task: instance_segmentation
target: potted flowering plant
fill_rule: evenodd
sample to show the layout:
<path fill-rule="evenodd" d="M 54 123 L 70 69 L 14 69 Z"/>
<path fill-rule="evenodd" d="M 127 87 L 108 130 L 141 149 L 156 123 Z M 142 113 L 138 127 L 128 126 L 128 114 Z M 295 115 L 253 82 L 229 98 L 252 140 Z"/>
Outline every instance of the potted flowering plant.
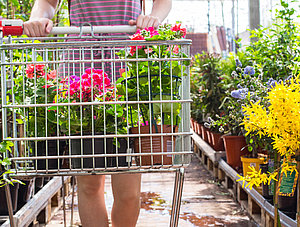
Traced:
<path fill-rule="evenodd" d="M 241 162 L 240 157 L 249 153 L 250 158 L 257 158 L 257 150 L 253 143 L 255 138 L 248 138 L 248 146 L 245 137 L 243 128 L 241 124 L 243 119 L 244 113 L 242 109 L 243 106 L 248 104 L 252 100 L 260 100 L 264 103 L 264 97 L 267 91 L 267 87 L 262 83 L 260 75 L 256 75 L 254 67 L 250 66 L 243 67 L 239 59 L 236 59 L 236 70 L 232 72 L 233 85 L 231 90 L 227 91 L 228 96 L 224 99 L 221 108 L 223 108 L 225 112 L 223 116 L 218 118 L 224 123 L 223 128 L 225 135 L 223 136 L 225 148 L 227 156 L 227 162 L 235 168 L 239 169 L 242 163 Z M 258 164 L 263 162 L 262 160 L 258 160 L 258 161 L 255 165 L 259 168 Z M 247 173 L 248 168 L 244 165 L 244 173 Z"/>
<path fill-rule="evenodd" d="M 13 80 L 14 86 L 7 92 L 10 94 L 12 102 L 20 105 L 28 104 L 32 105 L 39 104 L 48 104 L 53 103 L 57 94 L 57 90 L 59 86 L 59 79 L 55 69 L 51 69 L 45 64 L 27 64 L 25 68 L 19 67 L 16 72 L 16 76 Z M 56 113 L 51 107 L 40 106 L 38 107 L 34 107 L 18 108 L 15 110 L 17 114 L 17 121 L 20 133 L 24 133 L 25 137 L 50 137 L 55 135 L 58 133 Z M 61 154 L 64 152 L 65 142 L 60 140 L 59 146 L 55 140 L 35 140 L 35 142 L 28 143 L 32 156 L 55 156 L 59 153 Z M 36 160 L 35 166 L 39 169 L 45 169 L 47 161 L 45 160 Z M 58 161 L 53 159 L 48 159 L 49 169 L 57 169 L 58 165 Z M 43 59 L 39 56 L 37 60 L 41 61 Z M 7 103 L 10 104 L 10 99 Z M 46 154 L 46 149 L 49 152 Z"/>
<path fill-rule="evenodd" d="M 251 188 L 255 185 L 258 186 L 263 183 L 267 183 L 270 184 L 271 180 L 279 182 L 276 184 L 274 202 L 276 208 L 277 206 L 277 202 L 281 202 L 278 207 L 290 211 L 295 208 L 297 203 L 296 200 L 297 194 L 296 190 L 299 180 L 298 176 L 300 169 L 299 157 L 300 145 L 299 132 L 300 134 L 300 117 L 299 108 L 300 98 L 299 94 L 300 90 L 300 80 L 299 76 L 294 77 L 289 77 L 287 80 L 275 83 L 275 81 L 271 80 L 273 86 L 271 88 L 266 95 L 267 106 L 258 101 L 254 102 L 254 101 L 242 108 L 244 112 L 243 125 L 247 133 L 248 134 L 263 135 L 267 135 L 273 140 L 272 145 L 275 152 L 274 154 L 275 164 L 273 172 L 263 173 L 253 168 L 251 170 L 247 176 L 239 176 L 239 180 Z M 295 199 L 293 206 L 289 201 Z M 284 186 L 284 180 L 290 182 Z M 280 200 L 280 196 L 284 196 L 284 199 Z"/>
<path fill-rule="evenodd" d="M 180 115 L 181 106 L 179 102 L 173 102 L 171 101 L 181 99 L 179 90 L 183 77 L 187 75 L 186 68 L 189 64 L 187 57 L 181 46 L 166 41 L 184 38 L 186 34 L 186 29 L 177 24 L 173 26 L 168 24 L 164 25 L 160 25 L 157 30 L 151 27 L 139 30 L 131 38 L 131 40 L 137 40 L 141 43 L 119 52 L 120 58 L 128 60 L 127 66 L 123 71 L 118 81 L 118 90 L 120 95 L 128 96 L 128 101 L 158 101 L 157 103 L 151 103 L 147 104 L 143 103 L 130 105 L 130 119 L 131 133 L 135 134 L 144 133 L 173 133 L 178 131 L 177 127 L 180 122 Z M 161 136 L 149 138 L 135 138 L 135 152 L 138 152 L 141 144 L 141 152 L 148 153 L 151 149 L 151 138 L 154 146 L 152 148 L 153 152 L 169 151 L 173 151 L 175 147 L 175 137 L 173 137 L 173 147 L 168 145 L 172 140 L 172 136 L 164 136 L 163 147 L 162 150 Z M 142 163 L 147 165 L 152 163 L 149 156 L 143 156 Z M 162 163 L 161 156 L 153 156 L 154 163 Z M 168 164 L 172 161 L 172 157 L 164 157 L 164 164 Z M 170 102 L 159 103 L 160 100 L 170 100 Z M 151 44 L 142 44 L 146 41 L 151 41 Z M 182 60 L 172 60 L 178 58 Z M 140 58 L 140 62 L 135 60 Z M 165 41 L 163 45 L 161 41 Z"/>
<path fill-rule="evenodd" d="M 88 136 L 114 134 L 127 134 L 127 124 L 123 116 L 124 112 L 124 106 L 120 104 L 110 104 L 110 102 L 122 101 L 123 98 L 117 94 L 116 85 L 112 84 L 107 74 L 101 69 L 87 68 L 82 76 L 73 75 L 64 77 L 61 82 L 62 86 L 58 100 L 61 103 L 84 103 L 77 105 L 66 105 L 59 108 L 59 117 L 60 133 L 64 135 L 81 136 Z M 103 154 L 106 146 L 107 153 L 114 152 L 118 147 L 119 153 L 126 152 L 126 139 L 119 139 L 116 141 L 112 136 L 111 138 L 79 139 L 71 139 L 71 155 L 77 155 L 81 154 L 81 145 L 83 154 L 92 154 L 93 146 L 95 149 L 95 154 Z M 92 158 L 87 158 L 83 160 L 83 168 L 90 168 L 94 165 Z M 95 163 L 97 167 L 104 167 L 105 158 L 96 158 Z M 74 159 L 72 163 L 74 168 L 81 168 L 81 163 L 79 159 Z M 124 161 L 125 157 L 118 158 Z M 92 104 L 95 102 L 100 103 L 96 105 Z"/>

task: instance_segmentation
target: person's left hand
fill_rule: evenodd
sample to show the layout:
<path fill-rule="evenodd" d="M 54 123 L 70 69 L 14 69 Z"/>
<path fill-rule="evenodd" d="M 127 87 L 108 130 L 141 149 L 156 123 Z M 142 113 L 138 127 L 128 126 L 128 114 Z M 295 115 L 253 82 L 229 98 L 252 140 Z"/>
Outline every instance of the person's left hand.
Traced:
<path fill-rule="evenodd" d="M 139 16 L 136 21 L 134 20 L 129 20 L 129 25 L 132 25 L 130 26 L 136 25 L 137 27 L 137 29 L 143 29 L 147 27 L 152 27 L 157 28 L 161 22 L 159 18 L 154 16 L 148 15 L 139 15 Z"/>

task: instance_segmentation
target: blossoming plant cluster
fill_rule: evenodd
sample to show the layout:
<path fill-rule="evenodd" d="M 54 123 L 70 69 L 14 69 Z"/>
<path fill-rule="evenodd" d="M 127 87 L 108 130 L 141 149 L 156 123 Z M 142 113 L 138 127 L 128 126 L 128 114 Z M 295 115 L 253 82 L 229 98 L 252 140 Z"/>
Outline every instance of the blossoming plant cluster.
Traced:
<path fill-rule="evenodd" d="M 271 137 L 273 141 L 272 145 L 276 152 L 280 155 L 282 163 L 279 169 L 276 170 L 272 173 L 261 173 L 261 171 L 256 171 L 253 167 L 251 173 L 248 173 L 248 176 L 239 176 L 241 181 L 252 189 L 253 185 L 258 186 L 262 183 L 270 183 L 271 179 L 275 180 L 275 178 L 279 172 L 283 173 L 286 175 L 291 174 L 295 171 L 297 179 L 298 171 L 295 164 L 297 155 L 299 157 L 300 145 L 300 111 L 299 113 L 300 105 L 300 77 L 298 76 L 281 82 L 277 82 L 273 80 L 268 82 L 273 86 L 268 93 L 266 99 L 269 105 L 267 106 L 263 105 L 260 101 L 253 102 L 243 108 L 244 114 L 243 123 L 242 123 L 247 133 L 245 134 L 255 134 L 261 137 L 263 136 L 267 136 Z"/>
<path fill-rule="evenodd" d="M 8 92 L 13 98 L 15 103 L 20 104 L 42 104 L 53 103 L 53 101 L 57 92 L 58 85 L 58 81 L 57 72 L 54 68 L 53 71 L 44 64 L 28 64 L 25 69 L 14 78 L 14 85 Z M 46 131 L 51 134 L 56 133 L 55 112 L 47 111 L 46 107 L 30 107 L 26 108 L 19 108 L 15 110 L 21 118 L 17 120 L 19 124 L 26 120 L 28 123 L 26 124 L 28 128 L 27 127 L 28 136 L 46 136 Z M 9 98 L 8 105 L 11 101 Z"/>
<path fill-rule="evenodd" d="M 232 72 L 231 78 L 232 84 L 232 88 L 226 91 L 227 96 L 223 100 L 222 104 L 219 108 L 225 111 L 222 116 L 217 116 L 216 122 L 210 120 L 209 124 L 215 124 L 220 125 L 219 130 L 222 133 L 236 135 L 243 135 L 243 128 L 241 125 L 243 119 L 244 113 L 242 107 L 246 105 L 259 100 L 264 103 L 263 98 L 266 94 L 268 89 L 265 83 L 262 82 L 261 77 L 256 71 L 254 67 L 250 66 L 243 67 L 239 59 L 236 59 L 236 70 Z"/>
<path fill-rule="evenodd" d="M 102 133 L 106 132 L 111 133 L 123 131 L 125 130 L 123 122 L 125 122 L 119 119 L 123 116 L 124 106 L 117 104 L 109 104 L 108 101 L 119 101 L 122 97 L 118 96 L 116 88 L 111 82 L 107 74 L 101 69 L 88 68 L 81 77 L 74 75 L 65 77 L 61 82 L 63 84 L 58 102 L 67 103 L 85 103 L 79 105 L 71 106 L 65 105 L 60 111 L 60 119 L 61 131 L 66 134 L 91 133 Z M 97 103 L 97 105 L 93 105 L 93 103 Z"/>
<path fill-rule="evenodd" d="M 186 68 L 189 64 L 189 60 L 177 61 L 172 61 L 172 58 L 188 58 L 179 45 L 175 44 L 163 45 L 156 41 L 178 40 L 184 38 L 186 34 L 186 29 L 179 24 L 174 25 L 167 24 L 159 26 L 157 30 L 152 27 L 146 28 L 142 30 L 138 30 L 130 39 L 139 43 L 131 46 L 127 49 L 120 51 L 118 55 L 122 58 L 128 60 L 118 81 L 120 95 L 128 96 L 128 100 L 132 101 L 141 100 L 149 100 L 149 94 L 152 100 L 176 100 L 180 99 L 179 94 L 179 88 L 181 84 L 181 77 L 187 75 Z M 172 118 L 175 119 L 173 124 L 179 123 L 179 118 L 180 104 L 173 103 L 164 103 L 151 106 L 147 104 L 135 105 L 131 105 L 131 125 L 137 124 L 139 121 L 137 116 L 142 115 L 143 124 L 146 125 L 146 121 L 153 123 L 153 121 L 165 124 L 171 124 Z M 144 59 L 141 61 L 134 61 L 137 59 Z M 145 41 L 152 41 L 150 44 Z"/>

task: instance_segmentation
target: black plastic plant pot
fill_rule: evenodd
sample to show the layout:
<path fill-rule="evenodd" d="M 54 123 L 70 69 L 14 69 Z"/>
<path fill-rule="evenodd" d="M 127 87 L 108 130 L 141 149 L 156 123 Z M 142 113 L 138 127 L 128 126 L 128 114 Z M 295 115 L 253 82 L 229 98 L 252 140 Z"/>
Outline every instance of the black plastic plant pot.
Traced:
<path fill-rule="evenodd" d="M 37 193 L 44 185 L 44 177 L 36 177 L 35 182 L 35 193 Z"/>
<path fill-rule="evenodd" d="M 118 139 L 118 145 L 116 151 L 116 141 L 112 138 L 97 138 L 93 139 L 71 139 L 71 148 L 70 155 L 80 155 L 80 158 L 72 158 L 71 165 L 72 163 L 72 169 L 93 168 L 99 168 L 116 167 L 127 166 L 131 164 L 127 161 L 125 156 L 115 157 L 91 157 L 85 158 L 84 155 L 88 155 L 107 154 L 126 153 L 128 147 L 127 144 L 127 140 L 122 138 Z M 94 154 L 93 153 L 93 147 L 94 149 Z"/>
<path fill-rule="evenodd" d="M 47 157 L 51 156 L 55 156 L 64 155 L 66 147 L 66 141 L 60 140 L 58 145 L 57 140 L 48 140 L 47 143 L 47 155 L 46 152 L 46 141 L 38 141 L 37 144 L 37 156 L 47 156 Z M 61 159 L 40 159 L 42 160 L 38 160 L 34 163 L 37 163 L 37 169 L 40 170 L 53 169 L 64 168 L 64 164 L 65 160 Z M 35 157 L 35 143 L 31 143 L 32 149 L 32 151 Z"/>
<path fill-rule="evenodd" d="M 35 176 L 34 178 L 23 180 L 22 178 L 21 181 L 25 184 L 20 184 L 18 194 L 18 209 L 19 209 L 25 205 L 33 196 L 34 195 L 35 181 Z"/>
<path fill-rule="evenodd" d="M 269 194 L 269 186 L 268 184 L 264 184 L 263 182 L 262 187 L 262 194 L 265 199 L 269 200 L 273 198 L 273 196 Z M 268 164 L 260 164 L 261 173 L 267 173 L 268 171 Z"/>
<path fill-rule="evenodd" d="M 18 195 L 19 185 L 20 184 L 16 183 L 12 186 L 13 185 L 9 185 L 12 202 L 12 206 L 13 212 L 16 212 L 17 208 L 18 200 Z M 8 211 L 6 196 L 5 191 L 5 187 L 0 187 L 0 215 L 7 215 L 9 214 Z"/>
<path fill-rule="evenodd" d="M 285 211 L 293 213 L 294 212 L 296 212 L 297 208 L 297 189 L 298 185 L 297 184 L 293 197 L 285 196 L 278 195 L 278 207 L 281 211 Z"/>

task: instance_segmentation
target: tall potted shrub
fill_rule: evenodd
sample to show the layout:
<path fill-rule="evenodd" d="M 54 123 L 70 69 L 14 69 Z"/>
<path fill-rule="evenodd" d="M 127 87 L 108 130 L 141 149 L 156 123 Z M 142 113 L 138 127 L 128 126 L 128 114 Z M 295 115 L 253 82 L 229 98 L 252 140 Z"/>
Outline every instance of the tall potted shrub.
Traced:
<path fill-rule="evenodd" d="M 286 204 L 289 197 L 294 195 L 296 192 L 296 184 L 300 168 L 299 162 L 295 157 L 299 155 L 300 145 L 299 135 L 300 131 L 300 124 L 299 120 L 300 98 L 299 94 L 300 90 L 300 81 L 299 76 L 287 80 L 276 83 L 268 93 L 266 99 L 269 105 L 265 106 L 258 102 L 253 102 L 243 108 L 244 112 L 243 125 L 248 134 L 267 135 L 273 140 L 272 144 L 275 151 L 275 163 L 276 165 L 273 173 L 262 173 L 252 168 L 252 172 L 246 176 L 239 176 L 241 181 L 247 184 L 250 188 L 254 185 L 259 186 L 262 182 L 266 183 L 266 182 L 270 183 L 271 179 L 275 180 L 277 182 L 282 180 L 283 176 L 287 177 L 293 174 L 294 178 L 293 184 L 291 189 L 284 200 Z M 278 204 L 278 197 L 281 192 L 282 194 L 280 183 L 277 183 L 275 191 L 276 195 L 274 201 L 276 207 Z M 275 209 L 275 218 L 277 223 L 278 214 L 277 209 Z M 278 176 L 280 172 L 280 179 Z"/>

